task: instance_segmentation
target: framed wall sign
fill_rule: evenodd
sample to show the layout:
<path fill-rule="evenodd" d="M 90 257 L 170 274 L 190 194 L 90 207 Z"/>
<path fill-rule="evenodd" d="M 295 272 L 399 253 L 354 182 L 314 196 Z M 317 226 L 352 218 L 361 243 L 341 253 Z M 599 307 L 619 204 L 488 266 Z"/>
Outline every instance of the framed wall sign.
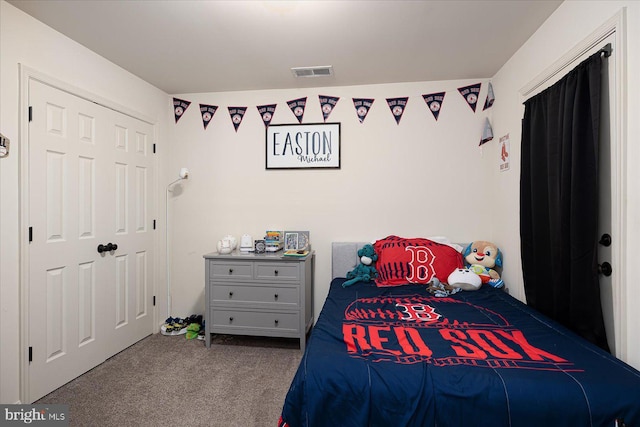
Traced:
<path fill-rule="evenodd" d="M 340 169 L 340 151 L 341 147 L 340 134 L 340 123 L 316 123 L 314 124 L 293 124 L 269 125 L 266 129 L 266 169 L 334 168 Z"/>

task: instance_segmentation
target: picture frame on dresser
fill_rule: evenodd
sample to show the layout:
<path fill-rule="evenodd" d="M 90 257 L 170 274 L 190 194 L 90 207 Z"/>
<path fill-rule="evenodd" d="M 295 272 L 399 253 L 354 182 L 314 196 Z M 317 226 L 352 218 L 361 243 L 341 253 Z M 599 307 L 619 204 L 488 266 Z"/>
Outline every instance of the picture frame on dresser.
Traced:
<path fill-rule="evenodd" d="M 266 251 L 266 245 L 265 240 L 261 239 L 258 239 L 254 241 L 254 252 L 257 254 L 264 254 Z"/>
<path fill-rule="evenodd" d="M 309 249 L 310 245 L 309 236 L 309 231 L 284 231 L 284 251 L 293 250 L 298 250 Z"/>

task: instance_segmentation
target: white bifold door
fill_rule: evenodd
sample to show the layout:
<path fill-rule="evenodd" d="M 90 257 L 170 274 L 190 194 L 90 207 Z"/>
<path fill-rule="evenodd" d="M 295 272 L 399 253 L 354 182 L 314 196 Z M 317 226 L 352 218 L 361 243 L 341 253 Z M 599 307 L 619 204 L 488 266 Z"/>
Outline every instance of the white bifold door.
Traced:
<path fill-rule="evenodd" d="M 30 238 L 28 249 L 28 338 L 31 356 L 28 371 L 29 400 L 34 401 L 94 367 L 113 355 L 152 333 L 153 270 L 153 222 L 151 218 L 153 202 L 153 125 L 30 78 L 28 90 L 31 120 L 29 124 L 28 203 Z"/>

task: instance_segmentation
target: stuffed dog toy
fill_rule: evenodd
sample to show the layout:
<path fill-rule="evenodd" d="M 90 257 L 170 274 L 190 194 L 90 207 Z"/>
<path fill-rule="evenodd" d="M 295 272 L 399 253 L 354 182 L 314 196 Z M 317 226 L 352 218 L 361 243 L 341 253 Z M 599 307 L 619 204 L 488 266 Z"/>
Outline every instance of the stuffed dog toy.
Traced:
<path fill-rule="evenodd" d="M 502 254 L 498 247 L 494 243 L 486 241 L 475 241 L 468 245 L 463 252 L 463 257 L 465 262 L 466 268 L 477 274 L 483 283 L 487 283 L 496 288 L 500 288 L 504 286 L 504 282 L 501 280 L 500 275 L 493 267 L 502 268 Z"/>

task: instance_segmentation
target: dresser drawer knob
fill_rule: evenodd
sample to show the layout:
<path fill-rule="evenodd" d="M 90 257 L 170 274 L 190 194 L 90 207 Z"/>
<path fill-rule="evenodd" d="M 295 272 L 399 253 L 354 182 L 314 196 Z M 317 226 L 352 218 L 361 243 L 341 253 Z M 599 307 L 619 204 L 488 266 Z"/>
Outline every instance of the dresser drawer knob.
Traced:
<path fill-rule="evenodd" d="M 233 296 L 233 292 L 231 292 L 233 291 L 229 292 L 229 298 L 232 298 Z"/>
<path fill-rule="evenodd" d="M 233 319 L 233 317 L 229 317 L 229 321 L 230 323 L 233 322 L 234 317 Z"/>
<path fill-rule="evenodd" d="M 279 321 L 277 318 L 275 321 L 275 325 L 278 326 L 279 322 Z"/>
<path fill-rule="evenodd" d="M 229 270 L 229 274 L 230 276 L 233 272 L 233 270 L 231 267 Z"/>
<path fill-rule="evenodd" d="M 279 274 L 278 270 L 274 270 L 275 277 L 276 276 L 278 276 L 278 272 Z"/>
<path fill-rule="evenodd" d="M 274 295 L 274 299 L 277 300 L 279 296 L 277 293 Z"/>

